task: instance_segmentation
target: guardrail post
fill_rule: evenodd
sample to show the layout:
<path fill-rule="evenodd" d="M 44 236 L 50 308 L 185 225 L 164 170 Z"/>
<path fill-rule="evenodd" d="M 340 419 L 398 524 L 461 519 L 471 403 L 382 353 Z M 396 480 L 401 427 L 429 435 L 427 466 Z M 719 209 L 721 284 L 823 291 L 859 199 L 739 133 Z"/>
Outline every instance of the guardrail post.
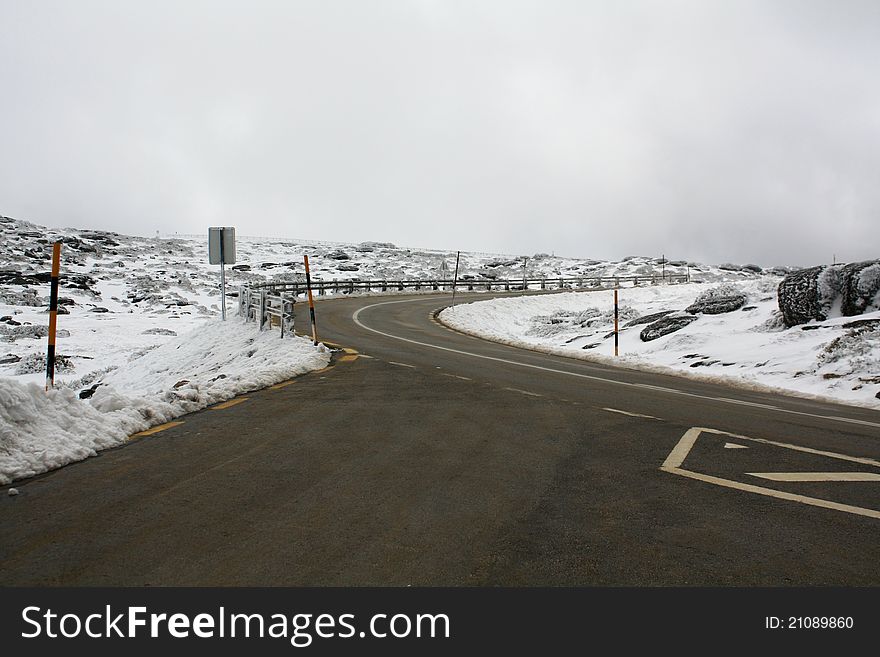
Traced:
<path fill-rule="evenodd" d="M 262 289 L 260 293 L 259 312 L 259 330 L 263 330 L 266 319 L 267 293 Z"/>
<path fill-rule="evenodd" d="M 541 277 L 541 289 L 544 290 L 546 289 L 546 278 Z"/>
<path fill-rule="evenodd" d="M 281 301 L 281 318 L 280 322 L 281 326 L 281 337 L 283 338 L 286 330 L 288 332 L 293 332 L 293 307 L 294 301 L 286 299 L 282 296 Z"/>

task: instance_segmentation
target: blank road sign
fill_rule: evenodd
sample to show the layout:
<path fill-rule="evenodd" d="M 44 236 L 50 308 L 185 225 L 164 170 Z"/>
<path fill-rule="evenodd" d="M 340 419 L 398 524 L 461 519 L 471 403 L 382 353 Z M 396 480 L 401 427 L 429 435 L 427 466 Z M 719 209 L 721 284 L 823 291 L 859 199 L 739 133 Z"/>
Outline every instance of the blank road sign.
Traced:
<path fill-rule="evenodd" d="M 235 244 L 235 227 L 209 227 L 209 264 L 234 264 L 236 261 Z"/>

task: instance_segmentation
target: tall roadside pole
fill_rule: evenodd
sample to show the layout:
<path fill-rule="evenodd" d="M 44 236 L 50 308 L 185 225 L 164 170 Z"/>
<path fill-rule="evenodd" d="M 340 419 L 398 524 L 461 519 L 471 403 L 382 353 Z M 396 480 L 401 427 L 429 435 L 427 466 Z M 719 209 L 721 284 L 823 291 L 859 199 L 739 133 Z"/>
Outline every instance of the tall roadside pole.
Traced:
<path fill-rule="evenodd" d="M 614 290 L 614 355 L 619 356 L 619 321 L 618 298 L 618 290 L 616 287 Z"/>
<path fill-rule="evenodd" d="M 313 343 L 316 347 L 318 344 L 316 322 L 313 298 L 311 283 L 308 255 L 304 255 L 304 261 L 306 278 L 308 302 L 309 302 L 310 319 L 312 331 Z"/>
<path fill-rule="evenodd" d="M 455 305 L 455 300 L 457 285 L 458 273 L 459 269 L 460 251 L 457 251 L 456 262 L 454 274 L 453 286 L 452 297 L 452 309 Z"/>
<path fill-rule="evenodd" d="M 226 295 L 225 264 L 234 264 L 236 260 L 235 239 L 235 227 L 209 227 L 209 264 L 221 264 L 221 311 L 222 319 L 226 321 Z"/>
<path fill-rule="evenodd" d="M 53 252 L 50 285 L 49 328 L 48 334 L 46 390 L 54 386 L 55 347 L 56 335 L 57 315 L 61 241 L 53 243 Z"/>

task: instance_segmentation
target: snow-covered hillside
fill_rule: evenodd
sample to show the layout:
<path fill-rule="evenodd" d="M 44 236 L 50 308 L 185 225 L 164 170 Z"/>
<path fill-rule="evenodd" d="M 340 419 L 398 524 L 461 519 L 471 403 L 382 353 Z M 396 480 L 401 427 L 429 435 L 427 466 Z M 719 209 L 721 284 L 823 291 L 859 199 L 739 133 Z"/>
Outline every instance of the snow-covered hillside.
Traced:
<path fill-rule="evenodd" d="M 568 356 L 719 381 L 754 388 L 772 387 L 807 396 L 817 396 L 880 409 L 880 309 L 855 317 L 830 316 L 827 320 L 786 328 L 777 307 L 776 291 L 779 277 L 762 277 L 724 286 L 689 284 L 620 289 L 619 293 L 620 333 L 620 357 L 613 357 L 613 292 L 606 291 L 506 298 L 459 305 L 440 314 L 442 321 L 457 329 L 496 341 Z M 708 296 L 720 287 L 725 296 L 740 293 L 746 297 L 741 307 L 721 314 L 683 313 L 700 295 Z M 641 340 L 641 333 L 665 312 L 672 318 L 683 318 L 684 328 L 648 341 Z"/>
<path fill-rule="evenodd" d="M 52 229 L 0 216 L 0 341 L 0 376 L 40 384 L 44 380 L 51 243 L 63 239 L 60 297 L 64 314 L 58 317 L 58 383 L 78 389 L 89 386 L 108 370 L 127 367 L 130 362 L 219 314 L 219 267 L 208 265 L 206 237 L 146 238 L 80 229 Z M 241 283 L 304 279 L 303 255 L 308 253 L 313 279 L 388 279 L 437 277 L 445 266 L 447 278 L 455 264 L 455 253 L 398 247 L 385 243 L 353 244 L 300 242 L 293 240 L 238 237 L 236 265 L 227 268 L 227 284 L 231 292 Z M 632 257 L 616 262 L 564 258 L 543 254 L 529 255 L 526 267 L 529 277 L 659 275 L 665 266 L 656 258 Z M 522 257 L 496 254 L 461 253 L 460 277 L 522 278 Z M 762 273 L 761 267 L 730 265 L 712 267 L 673 259 L 665 264 L 666 273 L 690 273 L 692 279 L 708 282 L 753 280 Z M 235 298 L 226 303 L 234 310 Z"/>
<path fill-rule="evenodd" d="M 219 267 L 207 265 L 207 236 L 143 238 L 91 230 L 54 229 L 0 216 L 0 421 L 0 484 L 45 471 L 120 443 L 130 434 L 239 394 L 324 366 L 330 355 L 301 337 L 281 340 L 278 331 L 259 334 L 255 326 L 241 323 L 232 312 L 226 324 L 219 323 Z M 238 264 L 227 269 L 230 291 L 242 283 L 304 279 L 302 256 L 308 253 L 314 279 L 413 279 L 451 276 L 456 253 L 398 247 L 385 243 L 320 243 L 238 237 Z M 752 282 L 764 272 L 754 265 L 709 267 L 684 261 L 660 262 L 657 258 L 636 257 L 610 262 L 535 254 L 528 257 L 525 270 L 529 277 L 623 276 L 689 272 L 694 280 Z M 63 241 L 56 366 L 56 389 L 47 394 L 44 390 L 51 243 Z M 460 278 L 521 278 L 524 259 L 511 255 L 461 253 Z"/>

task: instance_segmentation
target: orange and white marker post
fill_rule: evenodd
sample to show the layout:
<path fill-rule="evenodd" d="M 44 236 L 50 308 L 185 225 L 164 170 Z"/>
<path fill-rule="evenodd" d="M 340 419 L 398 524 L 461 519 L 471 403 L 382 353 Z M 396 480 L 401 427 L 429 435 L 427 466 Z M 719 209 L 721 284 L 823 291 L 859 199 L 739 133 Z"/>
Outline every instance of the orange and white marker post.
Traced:
<path fill-rule="evenodd" d="M 618 316 L 619 318 L 618 309 L 618 289 L 615 288 L 614 293 L 614 355 L 617 356 L 619 355 L 619 327 Z"/>
<path fill-rule="evenodd" d="M 308 256 L 304 254 L 304 260 L 306 277 L 308 301 L 309 303 L 310 318 L 312 330 L 313 343 L 316 347 L 318 344 L 317 331 L 314 306 L 310 275 Z"/>
<path fill-rule="evenodd" d="M 47 365 L 46 390 L 54 386 L 55 349 L 59 282 L 61 241 L 53 243 L 53 254 L 51 274 L 48 345 L 47 356 Z"/>

